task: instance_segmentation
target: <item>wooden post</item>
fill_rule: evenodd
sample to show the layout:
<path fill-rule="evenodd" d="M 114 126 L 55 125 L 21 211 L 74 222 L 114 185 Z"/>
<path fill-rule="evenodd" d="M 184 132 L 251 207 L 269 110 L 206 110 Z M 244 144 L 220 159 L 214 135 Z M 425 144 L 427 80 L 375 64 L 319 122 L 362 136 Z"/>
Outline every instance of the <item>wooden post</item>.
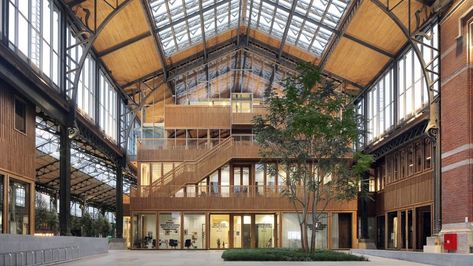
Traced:
<path fill-rule="evenodd" d="M 184 214 L 183 212 L 179 212 L 180 214 L 180 224 L 181 222 L 180 231 L 180 249 L 184 249 Z M 171 215 L 172 217 L 172 212 Z M 186 192 L 187 194 L 187 191 Z"/>
<path fill-rule="evenodd" d="M 388 239 L 389 235 L 388 233 L 389 225 L 388 227 L 389 221 L 389 215 L 388 217 L 387 212 L 385 212 L 384 217 L 385 215 L 385 220 L 384 227 L 385 225 L 384 236 L 385 234 L 384 238 L 385 244 L 384 242 L 385 248 L 386 249 L 388 249 Z"/>

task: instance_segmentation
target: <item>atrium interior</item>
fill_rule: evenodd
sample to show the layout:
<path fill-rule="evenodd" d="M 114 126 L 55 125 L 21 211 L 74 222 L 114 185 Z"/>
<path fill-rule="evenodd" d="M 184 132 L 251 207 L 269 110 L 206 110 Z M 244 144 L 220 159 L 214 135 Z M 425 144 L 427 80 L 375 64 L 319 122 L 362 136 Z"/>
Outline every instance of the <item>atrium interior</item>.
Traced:
<path fill-rule="evenodd" d="M 64 259 L 100 253 L 99 242 L 90 245 L 82 237 L 110 238 L 108 245 L 133 250 L 267 248 L 298 248 L 302 246 L 300 220 L 291 201 L 284 194 L 291 171 L 278 157 L 264 158 L 254 127 L 255 117 L 267 116 L 269 94 L 283 94 L 290 78 L 301 74 L 300 63 L 307 62 L 320 71 L 320 81 L 331 86 L 351 99 L 350 104 L 363 120 L 359 130 L 366 133 L 353 143 L 353 150 L 371 155 L 373 161 L 360 184 L 368 195 L 329 202 L 323 206 L 317 224 L 312 224 L 317 249 L 370 249 L 456 253 L 473 253 L 473 117 L 473 0 L 3 0 L 0 11 L 0 241 L 29 241 L 33 250 L 43 250 L 41 239 L 51 239 L 52 250 L 64 250 Z M 0 261 L 23 256 L 20 250 L 0 246 Z M 78 244 L 63 244 L 64 236 Z M 454 239 L 454 248 L 444 244 Z"/>

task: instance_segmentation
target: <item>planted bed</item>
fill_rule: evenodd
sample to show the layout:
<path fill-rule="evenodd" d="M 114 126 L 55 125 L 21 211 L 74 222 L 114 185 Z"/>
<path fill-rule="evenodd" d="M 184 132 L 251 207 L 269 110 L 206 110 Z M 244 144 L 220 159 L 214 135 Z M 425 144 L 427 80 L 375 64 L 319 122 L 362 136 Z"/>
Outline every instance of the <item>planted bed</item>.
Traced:
<path fill-rule="evenodd" d="M 223 251 L 222 258 L 226 261 L 367 261 L 366 257 L 351 254 L 349 253 L 330 250 L 318 250 L 312 253 L 305 253 L 304 251 L 295 249 L 275 248 L 269 249 L 231 249 Z"/>

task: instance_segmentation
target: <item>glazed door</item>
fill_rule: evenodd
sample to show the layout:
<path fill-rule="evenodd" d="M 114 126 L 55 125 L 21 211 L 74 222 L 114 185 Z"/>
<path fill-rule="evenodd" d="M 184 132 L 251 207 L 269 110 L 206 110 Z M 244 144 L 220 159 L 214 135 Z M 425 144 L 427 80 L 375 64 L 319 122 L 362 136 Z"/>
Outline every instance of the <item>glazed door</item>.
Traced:
<path fill-rule="evenodd" d="M 252 217 L 249 215 L 233 215 L 233 247 L 236 248 L 251 248 L 251 221 Z"/>
<path fill-rule="evenodd" d="M 249 192 L 250 178 L 250 166 L 243 166 L 235 165 L 237 166 L 233 166 L 233 193 L 238 196 L 239 195 L 244 195 L 248 193 Z"/>

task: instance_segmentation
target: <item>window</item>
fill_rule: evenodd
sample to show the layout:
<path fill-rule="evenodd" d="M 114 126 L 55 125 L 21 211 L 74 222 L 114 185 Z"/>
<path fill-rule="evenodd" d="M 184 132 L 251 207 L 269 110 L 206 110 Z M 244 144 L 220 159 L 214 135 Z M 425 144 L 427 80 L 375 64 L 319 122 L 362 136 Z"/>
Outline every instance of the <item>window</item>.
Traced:
<path fill-rule="evenodd" d="M 9 0 L 9 26 L 8 33 L 9 41 L 16 52 L 28 58 L 34 66 L 35 66 L 56 85 L 59 86 L 59 39 L 60 13 L 53 0 Z"/>
<path fill-rule="evenodd" d="M 415 172 L 418 173 L 423 171 L 423 147 L 422 142 L 417 142 L 415 145 Z"/>
<path fill-rule="evenodd" d="M 412 145 L 410 145 L 407 149 L 407 162 L 408 176 L 410 176 L 414 174 L 414 149 Z"/>
<path fill-rule="evenodd" d="M 179 212 L 175 212 L 171 213 L 159 213 L 159 249 L 173 249 L 178 248 L 178 249 L 182 246 L 181 239 L 181 214 Z"/>
<path fill-rule="evenodd" d="M 406 161 L 406 152 L 404 149 L 399 152 L 400 160 L 400 177 L 401 179 L 406 177 L 407 176 Z"/>
<path fill-rule="evenodd" d="M 424 156 L 425 160 L 424 163 L 424 169 L 430 169 L 432 165 L 431 166 L 432 158 L 432 144 L 430 139 L 426 138 L 424 144 Z"/>
<path fill-rule="evenodd" d="M 99 86 L 100 90 L 100 99 L 99 103 L 100 119 L 99 124 L 102 129 L 107 136 L 111 138 L 112 141 L 117 141 L 118 127 L 118 121 L 117 123 L 118 115 L 118 110 L 117 103 L 118 105 L 117 97 L 117 93 L 111 82 L 108 79 L 102 71 L 100 73 L 100 82 Z"/>
<path fill-rule="evenodd" d="M 94 58 L 90 55 L 88 55 L 84 63 L 79 79 L 77 90 L 77 105 L 82 114 L 94 122 L 95 120 L 96 84 L 95 78 L 96 76 L 96 66 Z M 83 47 L 79 45 L 80 41 L 74 35 L 73 31 L 69 28 L 66 29 L 67 47 L 68 47 L 66 55 L 66 70 L 67 74 L 66 81 L 67 95 L 72 98 L 72 90 L 75 77 L 76 71 L 72 71 L 77 67 L 83 52 Z"/>
<path fill-rule="evenodd" d="M 9 187 L 9 234 L 29 234 L 30 208 L 29 199 L 30 195 L 29 190 L 29 184 L 14 180 L 10 178 Z"/>
<path fill-rule="evenodd" d="M 370 89 L 367 96 L 368 102 L 368 113 L 367 117 L 368 131 L 368 142 L 371 142 L 379 138 L 392 128 L 393 124 L 393 109 L 394 107 L 392 94 L 394 89 L 393 78 L 394 70 L 391 68 L 379 78 Z"/>
<path fill-rule="evenodd" d="M 386 183 L 388 183 L 392 182 L 392 179 L 394 175 L 393 162 L 393 156 L 391 155 L 387 156 L 386 157 Z"/>
<path fill-rule="evenodd" d="M 26 104 L 22 101 L 18 99 L 15 99 L 15 129 L 16 129 L 21 132 L 26 134 Z"/>

